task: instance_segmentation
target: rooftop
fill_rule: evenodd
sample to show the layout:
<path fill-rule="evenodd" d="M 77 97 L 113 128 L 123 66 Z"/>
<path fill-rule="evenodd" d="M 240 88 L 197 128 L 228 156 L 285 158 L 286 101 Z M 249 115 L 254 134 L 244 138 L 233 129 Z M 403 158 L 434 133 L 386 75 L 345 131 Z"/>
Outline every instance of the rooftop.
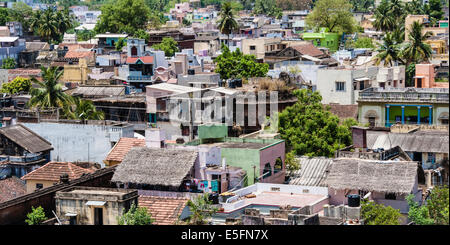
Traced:
<path fill-rule="evenodd" d="M 26 187 L 24 182 L 18 178 L 14 176 L 12 177 L 1 180 L 0 181 L 0 203 L 5 202 L 7 201 L 26 194 Z"/>
<path fill-rule="evenodd" d="M 329 171 L 330 166 L 332 162 L 332 159 L 323 157 L 315 157 L 311 158 L 309 157 L 304 156 L 295 159 L 299 162 L 301 168 L 293 173 L 293 176 L 289 182 L 289 184 L 293 185 L 310 186 L 316 186 L 327 187 L 326 181 L 325 181 Z"/>
<path fill-rule="evenodd" d="M 160 225 L 172 225 L 176 223 L 183 210 L 186 206 L 189 199 L 180 197 L 166 197 L 148 196 L 144 196 L 140 195 L 138 201 L 140 207 L 145 207 L 151 215 L 154 220 L 155 220 L 153 224 Z"/>
<path fill-rule="evenodd" d="M 400 102 L 411 101 L 424 102 L 445 103 L 449 103 L 449 88 L 384 88 L 376 88 L 372 87 L 359 92 L 359 101 L 364 101 L 368 102 L 370 101 L 377 102 L 379 101 L 384 102 L 388 101 L 393 102 Z"/>
<path fill-rule="evenodd" d="M 134 147 L 144 147 L 146 146 L 145 141 L 145 139 L 130 138 L 120 138 L 120 139 L 111 150 L 108 154 L 105 160 L 106 161 L 116 161 L 121 162 L 127 153 Z"/>
<path fill-rule="evenodd" d="M 21 124 L 17 124 L 12 126 L 4 127 L 0 128 L 0 134 L 1 134 L 8 138 L 15 143 L 31 153 L 37 153 L 50 150 L 53 150 L 52 144 L 31 130 Z"/>
<path fill-rule="evenodd" d="M 72 163 L 68 162 L 49 162 L 43 166 L 29 173 L 22 177 L 23 180 L 43 180 L 50 181 L 59 182 L 60 176 L 64 174 L 68 174 L 70 180 L 76 179 L 80 177 L 84 174 L 92 173 L 96 171 L 93 169 L 89 169 L 80 167 Z"/>

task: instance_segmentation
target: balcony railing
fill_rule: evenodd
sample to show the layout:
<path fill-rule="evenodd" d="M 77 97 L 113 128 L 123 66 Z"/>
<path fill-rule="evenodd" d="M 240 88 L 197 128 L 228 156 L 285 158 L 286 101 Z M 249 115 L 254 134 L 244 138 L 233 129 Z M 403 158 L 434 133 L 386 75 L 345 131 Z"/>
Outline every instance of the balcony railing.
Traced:
<path fill-rule="evenodd" d="M 390 90 L 382 91 L 372 88 L 370 88 L 359 92 L 359 101 L 398 101 L 404 101 L 406 102 L 411 101 L 430 102 L 434 102 L 449 103 L 449 93 L 448 89 L 432 90 L 434 89 L 423 89 L 423 91 L 394 90 L 388 91 Z"/>
<path fill-rule="evenodd" d="M 142 81 L 147 80 L 145 81 L 151 80 L 151 76 L 147 75 L 143 75 L 139 76 L 128 76 L 127 78 L 130 82 L 130 80 L 135 81 Z"/>
<path fill-rule="evenodd" d="M 25 163 L 32 162 L 43 159 L 45 157 L 41 154 L 29 154 L 31 155 L 21 156 L 14 156 L 0 155 L 0 161 L 8 160 L 9 161 L 15 163 Z"/>

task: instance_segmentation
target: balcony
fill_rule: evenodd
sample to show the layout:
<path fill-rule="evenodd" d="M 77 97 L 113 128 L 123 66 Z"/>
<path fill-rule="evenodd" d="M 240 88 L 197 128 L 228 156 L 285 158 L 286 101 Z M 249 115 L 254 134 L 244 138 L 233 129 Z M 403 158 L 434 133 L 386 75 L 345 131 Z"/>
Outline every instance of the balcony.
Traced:
<path fill-rule="evenodd" d="M 372 87 L 359 92 L 359 97 L 358 102 L 408 102 L 431 103 L 449 103 L 449 88 L 385 88 L 387 89 L 379 88 L 374 88 Z"/>
<path fill-rule="evenodd" d="M 150 75 L 142 75 L 138 76 L 127 76 L 127 80 L 131 82 L 138 81 L 150 81 L 152 80 Z"/>
<path fill-rule="evenodd" d="M 0 161 L 4 161 L 7 160 L 15 164 L 22 164 L 33 163 L 40 160 L 44 159 L 46 157 L 42 154 L 28 154 L 24 156 L 16 156 L 0 155 Z"/>

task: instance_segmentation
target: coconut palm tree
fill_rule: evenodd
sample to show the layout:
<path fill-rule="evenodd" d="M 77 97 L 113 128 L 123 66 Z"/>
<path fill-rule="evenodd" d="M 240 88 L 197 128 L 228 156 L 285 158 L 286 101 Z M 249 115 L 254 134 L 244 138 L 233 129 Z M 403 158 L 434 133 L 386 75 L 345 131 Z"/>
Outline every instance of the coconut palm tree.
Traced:
<path fill-rule="evenodd" d="M 218 28 L 222 34 L 226 34 L 228 37 L 228 46 L 229 48 L 230 40 L 230 34 L 234 31 L 238 30 L 239 26 L 236 20 L 235 19 L 231 3 L 229 2 L 225 2 L 222 6 L 220 13 L 220 18 Z"/>
<path fill-rule="evenodd" d="M 384 1 L 376 8 L 374 16 L 375 16 L 374 27 L 378 30 L 386 31 L 390 31 L 394 29 L 395 21 L 395 20 L 390 12 L 390 5 L 385 1 Z"/>
<path fill-rule="evenodd" d="M 37 29 L 37 33 L 42 37 L 48 42 L 51 42 L 60 33 L 58 28 L 60 24 L 58 23 L 58 19 L 56 18 L 53 10 L 49 8 L 44 11 L 43 12 L 40 17 L 39 23 Z"/>
<path fill-rule="evenodd" d="M 50 108 L 63 108 L 69 104 L 72 104 L 72 98 L 66 94 L 62 90 L 62 85 L 58 81 L 63 74 L 63 71 L 59 71 L 57 67 L 41 67 L 43 81 L 38 81 L 35 77 L 31 78 L 31 81 L 39 86 L 38 88 L 32 88 L 30 92 L 31 94 L 31 98 L 29 102 L 28 101 L 30 107 L 38 107 L 43 109 Z"/>
<path fill-rule="evenodd" d="M 423 34 L 423 24 L 416 21 L 409 27 L 410 31 L 408 36 L 409 40 L 403 52 L 403 56 L 407 61 L 408 63 L 413 62 L 415 63 L 424 61 L 427 62 L 430 58 L 432 54 L 431 46 L 423 42 L 433 34 L 431 32 L 427 32 Z"/>
<path fill-rule="evenodd" d="M 400 20 L 404 20 L 405 8 L 404 4 L 403 4 L 402 0 L 390 0 L 390 4 L 389 4 L 391 16 L 397 21 Z"/>
<path fill-rule="evenodd" d="M 393 33 L 387 33 L 384 38 L 383 41 L 384 41 L 382 46 L 377 50 L 379 53 L 375 58 L 375 64 L 378 65 L 382 62 L 383 62 L 385 67 L 392 66 L 398 63 L 399 61 L 402 62 L 400 58 L 400 49 L 399 45 L 395 40 L 395 39 L 392 34 Z"/>
<path fill-rule="evenodd" d="M 207 192 L 206 194 L 197 196 L 197 197 L 193 199 L 188 201 L 187 204 L 190 209 L 191 214 L 187 221 L 188 224 L 197 225 L 203 225 L 207 223 L 207 219 L 211 217 L 213 214 L 217 212 L 217 208 L 214 207 L 212 203 L 213 202 L 209 200 L 209 195 Z"/>
<path fill-rule="evenodd" d="M 406 9 L 408 13 L 409 14 L 416 15 L 420 15 L 425 14 L 424 5 L 423 7 L 422 0 L 413 0 L 411 1 L 406 3 Z"/>
<path fill-rule="evenodd" d="M 73 100 L 73 104 L 66 107 L 64 109 L 65 116 L 70 119 L 81 119 L 82 121 L 89 120 L 102 120 L 104 119 L 104 115 L 102 111 L 97 111 L 92 101 L 80 99 L 79 97 L 74 97 Z"/>

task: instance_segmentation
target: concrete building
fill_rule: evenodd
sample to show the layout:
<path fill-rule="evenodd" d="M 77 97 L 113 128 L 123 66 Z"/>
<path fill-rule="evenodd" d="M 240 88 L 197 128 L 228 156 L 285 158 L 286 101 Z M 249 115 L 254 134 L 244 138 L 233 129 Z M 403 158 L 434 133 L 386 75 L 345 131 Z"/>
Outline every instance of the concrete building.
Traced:
<path fill-rule="evenodd" d="M 373 87 L 360 91 L 358 101 L 358 114 L 359 122 L 363 124 L 369 123 L 372 126 L 389 127 L 394 124 L 424 124 L 437 125 L 448 124 L 449 102 L 448 88 L 377 88 Z"/>
<path fill-rule="evenodd" d="M 56 214 L 59 218 L 64 220 L 64 224 L 77 225 L 118 225 L 118 217 L 122 215 L 130 208 L 133 203 L 137 205 L 138 201 L 138 194 L 137 190 L 122 189 L 83 187 L 76 187 L 69 189 L 56 192 L 55 198 Z"/>
<path fill-rule="evenodd" d="M 449 83 L 447 77 L 447 82 L 436 82 L 435 78 L 436 72 L 435 65 L 431 64 L 416 64 L 415 74 L 414 79 L 415 88 L 449 88 Z"/>
<path fill-rule="evenodd" d="M 392 88 L 405 88 L 405 67 L 402 66 L 386 68 L 386 67 L 381 68 L 373 66 L 372 67 L 362 68 L 335 68 L 317 69 L 317 89 L 321 94 L 323 99 L 322 104 L 338 103 L 344 105 L 356 104 L 358 100 L 359 92 L 369 87 Z"/>
<path fill-rule="evenodd" d="M 266 52 L 275 52 L 280 51 L 285 48 L 286 48 L 286 45 L 282 45 L 281 42 L 281 38 L 275 37 L 273 38 L 266 37 L 262 38 L 258 38 L 244 39 L 242 41 L 242 50 L 243 54 L 251 55 L 255 55 L 256 59 L 263 60 L 265 56 Z"/>
<path fill-rule="evenodd" d="M 24 50 L 26 49 L 25 40 L 23 39 L 19 39 L 18 35 L 14 37 L 12 36 L 0 36 L 0 67 L 2 64 L 2 60 L 8 58 L 13 58 L 17 61 L 18 61 L 19 53 Z"/>
<path fill-rule="evenodd" d="M 335 33 L 331 33 L 327 32 L 326 28 L 321 28 L 321 29 L 319 33 L 303 33 L 301 36 L 303 40 L 310 41 L 315 45 L 313 46 L 327 48 L 332 52 L 337 51 L 339 48 L 339 38 L 340 38 L 339 34 Z"/>

